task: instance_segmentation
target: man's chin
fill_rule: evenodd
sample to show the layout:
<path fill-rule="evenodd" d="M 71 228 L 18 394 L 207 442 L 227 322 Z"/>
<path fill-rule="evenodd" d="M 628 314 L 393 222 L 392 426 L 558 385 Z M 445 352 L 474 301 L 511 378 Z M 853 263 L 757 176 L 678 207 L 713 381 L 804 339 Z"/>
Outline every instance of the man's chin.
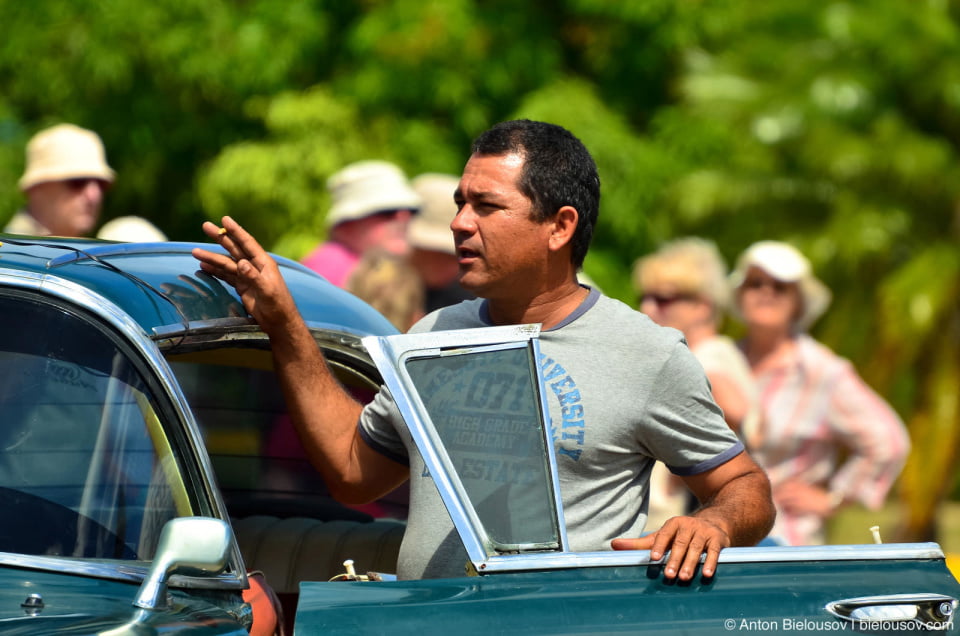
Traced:
<path fill-rule="evenodd" d="M 486 289 L 484 285 L 468 272 L 464 273 L 462 270 L 458 278 L 458 283 L 463 289 L 477 297 L 482 298 L 486 297 L 482 290 Z"/>

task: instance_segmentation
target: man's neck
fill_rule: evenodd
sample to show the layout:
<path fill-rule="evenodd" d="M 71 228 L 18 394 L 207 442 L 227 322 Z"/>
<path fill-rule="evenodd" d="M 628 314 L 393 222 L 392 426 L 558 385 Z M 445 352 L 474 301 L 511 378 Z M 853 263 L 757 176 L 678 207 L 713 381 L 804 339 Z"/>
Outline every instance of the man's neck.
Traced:
<path fill-rule="evenodd" d="M 537 295 L 531 299 L 522 301 L 513 301 L 509 299 L 489 299 L 488 308 L 490 317 L 494 324 L 498 325 L 540 323 L 544 330 L 551 328 L 567 318 L 589 296 L 589 289 L 580 286 L 574 279 L 559 287 Z"/>

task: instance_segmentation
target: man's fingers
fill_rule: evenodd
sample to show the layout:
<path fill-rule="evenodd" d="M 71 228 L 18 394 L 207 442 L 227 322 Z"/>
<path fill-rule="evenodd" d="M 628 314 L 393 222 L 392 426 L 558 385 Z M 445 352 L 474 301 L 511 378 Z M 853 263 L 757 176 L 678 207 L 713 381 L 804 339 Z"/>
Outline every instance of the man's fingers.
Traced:
<path fill-rule="evenodd" d="M 653 542 L 653 535 L 648 535 L 638 538 L 616 538 L 611 541 L 611 546 L 613 550 L 648 550 Z"/>
<path fill-rule="evenodd" d="M 236 282 L 237 264 L 231 257 L 220 253 L 216 253 L 200 248 L 195 248 L 191 251 L 194 258 L 198 260 L 201 270 L 211 275 L 221 279 L 232 285 Z"/>
<path fill-rule="evenodd" d="M 217 242 L 221 234 L 221 228 L 215 224 L 209 221 L 205 221 L 201 227 L 203 231 L 207 236 Z"/>
<path fill-rule="evenodd" d="M 678 576 L 681 581 L 688 581 L 692 579 L 700 562 L 700 558 L 704 548 L 704 539 L 699 535 L 694 535 L 686 547 L 685 554 L 677 556 L 678 565 L 675 570 Z M 676 545 L 671 553 L 671 562 L 676 554 L 677 549 Z"/>
<path fill-rule="evenodd" d="M 248 233 L 243 227 L 229 216 L 224 216 L 222 220 L 224 232 L 218 234 L 220 244 L 238 261 L 245 259 L 249 260 L 257 270 L 262 270 L 270 259 L 266 251 L 253 236 Z"/>
<path fill-rule="evenodd" d="M 721 550 L 721 547 L 715 542 L 709 542 L 707 546 L 706 556 L 703 567 L 702 572 L 705 577 L 711 577 L 715 574 Z"/>
<path fill-rule="evenodd" d="M 688 552 L 691 548 L 691 541 L 693 534 L 689 528 L 679 523 L 671 542 L 664 537 L 664 545 L 660 545 L 660 538 L 655 542 L 655 546 L 651 553 L 652 558 L 655 556 L 654 552 L 661 554 L 668 549 L 670 550 L 670 555 L 664 568 L 664 576 L 667 578 L 675 578 L 681 571 L 685 564 L 684 560 Z M 699 557 L 699 551 L 696 556 Z"/>
<path fill-rule="evenodd" d="M 705 555 L 702 572 L 705 577 L 711 577 L 715 574 L 721 549 L 730 545 L 725 534 L 714 524 L 690 517 L 675 517 L 670 519 L 657 531 L 639 538 L 619 538 L 612 540 L 611 547 L 615 550 L 640 550 L 649 549 L 651 560 L 658 561 L 669 551 L 669 556 L 664 565 L 663 575 L 667 579 L 677 578 L 681 581 L 689 581 L 694 577 L 702 556 Z"/>

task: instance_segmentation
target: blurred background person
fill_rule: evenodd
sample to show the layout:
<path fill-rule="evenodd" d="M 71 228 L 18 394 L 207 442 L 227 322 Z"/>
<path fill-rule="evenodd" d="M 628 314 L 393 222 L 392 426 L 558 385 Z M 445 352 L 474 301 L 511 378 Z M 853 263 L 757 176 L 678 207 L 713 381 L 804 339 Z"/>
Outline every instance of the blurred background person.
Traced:
<path fill-rule="evenodd" d="M 162 242 L 168 240 L 166 235 L 158 228 L 148 220 L 138 216 L 121 216 L 106 222 L 96 234 L 96 238 L 107 240 L 127 242 Z"/>
<path fill-rule="evenodd" d="M 665 244 L 654 253 L 639 259 L 635 264 L 633 274 L 634 289 L 638 295 L 640 310 L 658 324 L 681 330 L 691 350 L 704 367 L 715 400 L 722 410 L 727 423 L 741 438 L 749 450 L 751 443 L 750 437 L 756 434 L 759 406 L 756 389 L 747 361 L 732 339 L 718 332 L 730 303 L 730 292 L 725 262 L 713 242 L 690 236 Z M 664 465 L 658 461 L 651 478 L 650 517 L 648 528 L 657 528 L 669 517 L 687 513 L 698 505 L 679 478 L 671 475 Z"/>
<path fill-rule="evenodd" d="M 387 318 L 400 332 L 405 332 L 418 320 L 424 316 L 424 286 L 417 271 L 404 256 L 394 254 L 378 248 L 371 248 L 366 251 L 348 278 L 344 288 L 365 301 Z"/>
<path fill-rule="evenodd" d="M 374 247 L 393 254 L 406 255 L 408 251 L 407 232 L 411 217 L 420 209 L 421 198 L 411 187 L 405 174 L 398 166 L 386 161 L 369 160 L 352 163 L 330 177 L 327 186 L 332 198 L 332 205 L 325 219 L 329 237 L 302 260 L 303 264 L 324 276 L 334 285 L 344 287 L 350 274 L 359 262 L 364 252 Z"/>
<path fill-rule="evenodd" d="M 422 208 L 410 223 L 408 234 L 410 249 L 410 261 L 423 280 L 426 292 L 425 309 L 427 313 L 440 308 L 475 297 L 459 285 L 459 266 L 450 224 L 458 212 L 453 195 L 459 183 L 459 176 L 435 173 L 425 173 L 414 178 L 410 184 L 423 200 Z"/>
<path fill-rule="evenodd" d="M 718 332 L 730 302 L 730 291 L 726 266 L 716 246 L 708 240 L 692 237 L 667 243 L 656 252 L 637 261 L 634 271 L 634 286 L 639 295 L 640 309 L 658 324 L 682 331 L 689 347 L 704 367 L 712 388 L 714 398 L 723 411 L 727 422 L 749 447 L 749 435 L 755 433 L 759 411 L 756 390 L 746 359 L 732 339 Z"/>
<path fill-rule="evenodd" d="M 860 378 L 851 364 L 805 333 L 827 308 L 832 296 L 827 287 L 814 276 L 809 260 L 795 248 L 783 242 L 763 241 L 751 245 L 739 258 L 730 279 L 735 292 L 733 311 L 746 325 L 746 335 L 740 342 L 758 386 L 762 411 L 760 429 L 752 449 L 755 459 L 769 473 L 778 514 L 772 537 L 791 545 L 819 544 L 825 542 L 825 522 L 846 503 L 858 502 L 871 509 L 879 509 L 903 466 L 910 447 L 907 431 L 897 413 Z"/>
<path fill-rule="evenodd" d="M 105 192 L 114 183 L 115 173 L 107 163 L 103 143 L 96 133 L 71 124 L 60 124 L 41 131 L 31 138 L 26 147 L 26 169 L 19 182 L 19 187 L 26 197 L 26 206 L 15 214 L 4 228 L 4 232 L 20 234 L 80 237 L 91 235 L 98 222 Z"/>

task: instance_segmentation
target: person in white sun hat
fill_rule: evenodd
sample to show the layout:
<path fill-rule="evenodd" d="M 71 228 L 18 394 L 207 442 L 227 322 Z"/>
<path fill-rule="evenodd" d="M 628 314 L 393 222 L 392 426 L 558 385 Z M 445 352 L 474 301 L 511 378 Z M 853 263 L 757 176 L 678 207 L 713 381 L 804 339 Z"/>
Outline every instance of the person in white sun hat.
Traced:
<path fill-rule="evenodd" d="M 3 230 L 8 233 L 78 237 L 91 235 L 99 218 L 105 192 L 115 181 L 115 171 L 107 164 L 103 143 L 96 133 L 71 124 L 60 124 L 37 133 L 28 143 L 26 149 L 26 168 L 18 186 L 27 198 L 26 206 L 15 214 Z"/>
<path fill-rule="evenodd" d="M 780 542 L 795 545 L 821 544 L 825 539 L 825 522 L 844 505 L 856 502 L 878 510 L 901 470 L 910 447 L 907 431 L 897 413 L 860 378 L 852 365 L 806 333 L 823 314 L 831 301 L 830 290 L 814 276 L 809 260 L 791 244 L 763 240 L 750 246 L 739 258 L 730 278 L 734 293 L 733 313 L 746 325 L 746 336 L 738 343 L 747 358 L 759 392 L 762 416 L 752 449 L 755 459 L 769 474 L 778 515 L 771 537 Z"/>
<path fill-rule="evenodd" d="M 329 237 L 302 260 L 303 264 L 324 276 L 332 283 L 344 288 L 350 275 L 367 249 L 376 248 L 392 254 L 406 256 L 409 248 L 407 241 L 407 229 L 411 218 L 420 208 L 421 198 L 411 187 L 403 171 L 389 161 L 367 160 L 350 164 L 329 178 L 327 186 L 332 198 L 332 205 L 325 219 Z"/>

